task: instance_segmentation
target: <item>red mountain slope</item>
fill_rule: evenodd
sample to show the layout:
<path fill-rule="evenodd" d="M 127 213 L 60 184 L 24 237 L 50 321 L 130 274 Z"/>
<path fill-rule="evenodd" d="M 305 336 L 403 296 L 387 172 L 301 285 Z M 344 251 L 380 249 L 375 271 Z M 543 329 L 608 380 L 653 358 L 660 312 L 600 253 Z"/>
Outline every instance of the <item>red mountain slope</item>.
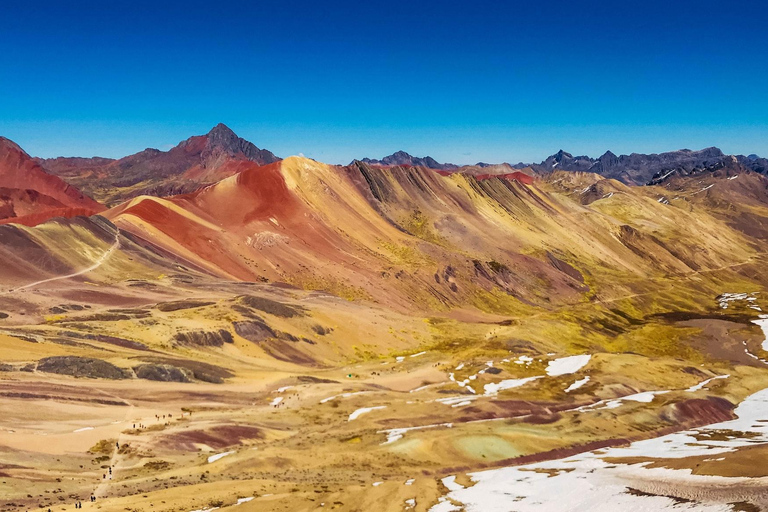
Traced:
<path fill-rule="evenodd" d="M 17 223 L 33 226 L 54 217 L 71 217 L 81 215 L 92 215 L 106 209 L 101 205 L 61 179 L 45 172 L 42 167 L 16 144 L 8 139 L 0 137 L 0 224 Z"/>

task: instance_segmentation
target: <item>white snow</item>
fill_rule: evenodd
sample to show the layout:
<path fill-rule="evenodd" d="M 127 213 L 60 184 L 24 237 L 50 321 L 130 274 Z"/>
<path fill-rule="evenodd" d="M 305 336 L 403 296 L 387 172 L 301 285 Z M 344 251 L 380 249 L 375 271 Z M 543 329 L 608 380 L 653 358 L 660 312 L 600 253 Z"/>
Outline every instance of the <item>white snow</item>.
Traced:
<path fill-rule="evenodd" d="M 668 393 L 668 389 L 663 391 L 648 391 L 635 394 L 608 401 L 605 406 L 605 408 L 610 409 L 617 408 L 625 401 L 632 401 L 644 403 L 650 403 L 654 400 L 655 396 Z"/>
<path fill-rule="evenodd" d="M 518 357 L 518 358 L 515 362 L 515 364 L 524 364 L 527 366 L 529 366 L 533 360 L 533 358 L 529 356 L 523 355 Z"/>
<path fill-rule="evenodd" d="M 405 482 L 405 485 L 410 486 L 415 482 L 415 479 L 410 479 Z"/>
<path fill-rule="evenodd" d="M 566 388 L 565 391 L 567 393 L 578 389 L 585 385 L 590 380 L 590 376 L 587 376 L 582 379 L 576 381 Z"/>
<path fill-rule="evenodd" d="M 463 369 L 465 365 L 464 363 L 461 363 L 454 369 L 458 371 L 459 370 Z"/>
<path fill-rule="evenodd" d="M 252 501 L 255 498 L 253 497 L 248 497 L 244 498 L 238 498 L 236 505 L 240 505 L 244 503 Z"/>
<path fill-rule="evenodd" d="M 768 315 L 759 315 L 760 319 L 758 320 L 753 320 L 753 324 L 754 323 L 761 327 L 762 330 L 765 337 L 764 341 L 762 342 L 761 347 L 763 350 L 768 351 Z"/>
<path fill-rule="evenodd" d="M 383 484 L 383 482 L 379 481 L 378 482 L 374 482 L 372 485 L 373 487 L 377 487 Z"/>
<path fill-rule="evenodd" d="M 478 398 L 477 396 L 470 396 L 465 395 L 461 396 L 455 396 L 439 398 L 434 401 L 448 405 L 451 405 L 468 400 L 474 400 Z"/>
<path fill-rule="evenodd" d="M 586 365 L 591 360 L 591 355 L 580 355 L 561 358 L 550 361 L 546 370 L 547 374 L 552 377 L 575 373 Z"/>
<path fill-rule="evenodd" d="M 582 412 L 593 410 L 606 409 L 614 409 L 620 407 L 624 401 L 631 401 L 645 403 L 651 403 L 657 395 L 669 393 L 669 390 L 663 390 L 661 391 L 647 391 L 608 400 L 602 400 L 593 404 L 577 408 L 576 410 Z"/>
<path fill-rule="evenodd" d="M 750 396 L 735 409 L 736 419 L 700 428 L 633 443 L 626 447 L 609 448 L 580 454 L 563 459 L 510 467 L 469 474 L 475 485 L 465 488 L 455 483 L 455 478 L 448 477 L 442 480 L 449 492 L 429 512 L 448 512 L 462 510 L 470 512 L 534 512 L 554 510 L 559 512 L 668 511 L 726 512 L 733 509 L 729 504 L 705 501 L 685 503 L 662 496 L 647 496 L 628 493 L 626 489 L 639 480 L 652 487 L 656 480 L 674 488 L 675 484 L 686 484 L 701 488 L 709 486 L 723 487 L 752 482 L 746 478 L 734 478 L 691 474 L 691 470 L 675 470 L 664 468 L 648 468 L 644 463 L 626 464 L 615 463 L 615 459 L 639 457 L 657 459 L 699 456 L 716 456 L 742 447 L 768 443 L 768 388 Z M 725 440 L 716 433 L 729 432 L 734 434 Z"/>
<path fill-rule="evenodd" d="M 212 463 L 217 461 L 225 457 L 234 453 L 236 452 L 234 451 L 229 451 L 222 453 L 213 455 L 208 457 L 207 461 L 208 463 Z"/>
<path fill-rule="evenodd" d="M 291 389 L 295 386 L 289 386 L 291 385 L 287 386 L 281 387 L 274 391 L 277 393 L 282 393 L 289 389 Z"/>
<path fill-rule="evenodd" d="M 443 485 L 450 491 L 463 490 L 465 487 L 455 482 L 456 476 L 452 475 L 442 479 Z"/>
<path fill-rule="evenodd" d="M 659 180 L 663 180 L 669 176 L 676 171 L 673 169 L 659 178 L 657 179 Z"/>
<path fill-rule="evenodd" d="M 412 509 L 416 506 L 416 502 L 415 498 L 412 498 L 405 500 L 405 509 L 407 510 Z"/>
<path fill-rule="evenodd" d="M 718 379 L 727 379 L 731 375 L 727 374 L 718 376 L 705 380 L 698 384 L 691 387 L 686 390 L 688 392 L 694 392 L 698 391 L 702 389 L 711 382 Z"/>
<path fill-rule="evenodd" d="M 726 178 L 729 180 L 733 180 L 738 178 L 739 176 L 740 175 L 737 175 L 733 176 Z"/>
<path fill-rule="evenodd" d="M 485 384 L 484 389 L 486 395 L 493 395 L 503 390 L 510 389 L 522 386 L 529 382 L 542 378 L 544 376 L 536 376 L 534 377 L 516 379 L 509 379 L 494 383 Z"/>
<path fill-rule="evenodd" d="M 270 403 L 271 406 L 275 406 L 282 402 L 283 401 L 283 397 L 275 397 Z"/>
<path fill-rule="evenodd" d="M 378 431 L 378 433 L 387 433 L 387 441 L 380 443 L 383 445 L 390 444 L 402 439 L 407 432 L 411 431 L 429 429 L 443 427 L 450 428 L 454 427 L 452 423 L 444 423 L 440 424 L 435 424 L 411 427 L 398 428 Z M 406 485 L 411 485 L 414 480 L 409 480 L 410 483 L 406 482 Z"/>
<path fill-rule="evenodd" d="M 348 421 L 352 421 L 356 419 L 362 415 L 377 410 L 381 410 L 386 408 L 386 406 L 377 406 L 373 407 L 367 407 L 358 409 L 349 415 Z"/>
<path fill-rule="evenodd" d="M 420 352 L 409 356 L 412 358 L 418 357 L 423 355 L 427 353 L 426 351 L 421 351 L 423 352 Z"/>
<path fill-rule="evenodd" d="M 397 357 L 396 358 L 396 362 L 402 362 L 406 359 L 405 358 L 404 356 L 399 356 Z"/>
<path fill-rule="evenodd" d="M 76 432 L 81 432 L 85 431 L 94 430 L 94 427 L 92 427 L 88 426 L 90 427 L 85 427 L 74 430 L 73 432 L 78 433 Z"/>
<path fill-rule="evenodd" d="M 730 293 L 726 292 L 716 297 L 716 299 L 722 309 L 727 309 L 730 302 L 741 301 L 755 302 L 757 299 L 757 292 L 747 293 Z"/>
<path fill-rule="evenodd" d="M 365 391 L 361 391 L 359 392 L 353 392 L 343 393 L 339 395 L 336 395 L 325 398 L 320 401 L 321 404 L 328 402 L 337 398 L 347 398 L 355 395 L 359 395 L 369 393 Z"/>
<path fill-rule="evenodd" d="M 437 383 L 429 384 L 415 388 L 409 391 L 409 393 L 413 393 L 417 392 L 433 387 L 443 385 L 448 383 L 446 382 L 441 382 Z"/>

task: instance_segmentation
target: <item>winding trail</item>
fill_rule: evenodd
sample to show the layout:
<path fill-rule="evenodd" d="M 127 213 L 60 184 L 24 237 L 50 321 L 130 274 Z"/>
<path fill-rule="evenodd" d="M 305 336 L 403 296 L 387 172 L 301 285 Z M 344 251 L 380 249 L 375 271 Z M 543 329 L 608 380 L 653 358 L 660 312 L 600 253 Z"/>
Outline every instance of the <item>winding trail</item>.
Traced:
<path fill-rule="evenodd" d="M 61 276 L 54 277 L 38 281 L 0 293 L 0 295 L 4 295 L 31 288 L 47 283 L 55 281 L 73 278 L 94 271 L 106 262 L 109 258 L 120 246 L 120 232 L 118 228 L 115 235 L 115 241 L 105 253 L 100 256 L 94 264 L 77 272 Z"/>

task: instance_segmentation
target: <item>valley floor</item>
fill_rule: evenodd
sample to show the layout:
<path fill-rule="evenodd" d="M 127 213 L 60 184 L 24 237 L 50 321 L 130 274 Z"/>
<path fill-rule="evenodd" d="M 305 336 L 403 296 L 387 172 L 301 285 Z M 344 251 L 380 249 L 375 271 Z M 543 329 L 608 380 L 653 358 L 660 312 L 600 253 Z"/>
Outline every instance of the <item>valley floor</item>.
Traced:
<path fill-rule="evenodd" d="M 746 289 L 730 267 L 715 276 L 730 295 L 719 296 L 687 276 L 650 291 L 520 315 L 501 315 L 467 309 L 429 317 L 408 316 L 369 303 L 283 286 L 225 282 L 191 274 L 97 285 L 80 276 L 7 293 L 0 302 L 8 317 L 0 332 L 3 370 L 0 374 L 0 511 L 69 510 L 82 501 L 84 509 L 108 511 L 313 510 L 386 511 L 629 510 L 765 510 L 768 472 L 758 463 L 768 450 L 767 367 L 759 309 L 768 305 L 756 286 Z M 673 310 L 683 294 L 702 307 Z M 761 262 L 748 262 L 740 272 L 758 269 Z"/>

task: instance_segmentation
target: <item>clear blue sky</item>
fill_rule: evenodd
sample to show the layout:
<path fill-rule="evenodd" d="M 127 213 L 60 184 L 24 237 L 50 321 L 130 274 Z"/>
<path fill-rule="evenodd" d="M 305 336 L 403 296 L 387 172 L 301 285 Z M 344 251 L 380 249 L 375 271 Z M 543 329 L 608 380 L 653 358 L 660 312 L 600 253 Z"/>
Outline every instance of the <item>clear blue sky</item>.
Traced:
<path fill-rule="evenodd" d="M 757 153 L 768 157 L 768 6 L 758 1 L 522 1 L 366 2 L 304 1 L 244 2 L 210 1 L 69 1 L 47 2 L 3 0 L 0 15 L 0 134 L 13 139 L 34 156 L 122 156 L 153 146 L 164 150 L 193 134 L 202 134 L 222 121 L 243 137 L 282 156 L 301 153 L 332 164 L 366 156 L 378 158 L 399 149 L 456 163 L 538 161 L 561 148 L 576 154 L 651 152 L 716 145 L 729 153 Z"/>

